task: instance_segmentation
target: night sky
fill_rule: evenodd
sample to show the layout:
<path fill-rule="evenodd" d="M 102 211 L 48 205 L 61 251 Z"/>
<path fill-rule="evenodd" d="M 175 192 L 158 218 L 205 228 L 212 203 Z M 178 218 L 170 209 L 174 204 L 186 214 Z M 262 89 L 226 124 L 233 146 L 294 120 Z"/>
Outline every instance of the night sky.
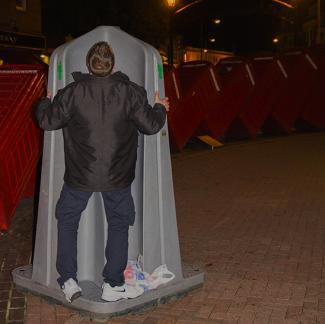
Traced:
<path fill-rule="evenodd" d="M 270 6 L 280 6 L 269 0 L 205 0 L 173 16 L 173 28 L 174 34 L 180 37 L 184 46 L 205 47 L 220 50 L 233 51 L 240 53 L 247 53 L 255 51 L 268 51 L 273 49 L 272 38 L 279 30 L 281 15 L 285 14 L 282 7 L 277 11 L 269 10 Z M 43 0 L 43 29 L 48 38 L 50 46 L 55 46 L 62 42 L 63 37 L 69 34 L 76 37 L 100 25 L 117 25 L 127 32 L 148 42 L 157 47 L 164 47 L 168 41 L 169 19 L 169 13 L 163 0 L 71 0 L 67 1 L 63 0 Z M 178 1 L 178 8 L 194 0 Z M 213 24 L 213 18 L 218 18 L 222 21 L 220 25 Z M 215 43 L 211 43 L 207 40 L 212 37 L 216 39 Z"/>
<path fill-rule="evenodd" d="M 175 28 L 184 38 L 184 42 L 200 47 L 203 41 L 203 47 L 215 48 L 220 50 L 241 51 L 259 50 L 268 49 L 268 45 L 271 45 L 271 41 L 273 34 L 274 17 L 265 14 L 262 10 L 262 3 L 258 0 L 247 0 L 243 1 L 227 0 L 212 1 L 207 0 L 175 16 Z M 216 43 L 212 44 L 207 41 L 211 37 L 216 38 Z M 221 23 L 217 25 L 212 22 L 216 18 L 221 19 Z"/>

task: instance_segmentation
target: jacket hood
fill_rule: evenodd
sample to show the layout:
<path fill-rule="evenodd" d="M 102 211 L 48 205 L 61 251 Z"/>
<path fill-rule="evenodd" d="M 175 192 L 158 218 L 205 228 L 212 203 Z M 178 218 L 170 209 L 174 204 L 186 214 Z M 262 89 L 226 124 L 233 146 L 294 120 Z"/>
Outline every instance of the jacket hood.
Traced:
<path fill-rule="evenodd" d="M 120 71 L 116 71 L 118 72 L 115 72 L 106 77 L 100 77 L 94 76 L 88 73 L 76 72 L 72 72 L 72 76 L 74 80 L 74 81 L 78 82 L 79 81 L 83 81 L 95 78 L 113 78 L 114 80 L 125 81 L 129 81 L 129 77 L 125 74 Z"/>

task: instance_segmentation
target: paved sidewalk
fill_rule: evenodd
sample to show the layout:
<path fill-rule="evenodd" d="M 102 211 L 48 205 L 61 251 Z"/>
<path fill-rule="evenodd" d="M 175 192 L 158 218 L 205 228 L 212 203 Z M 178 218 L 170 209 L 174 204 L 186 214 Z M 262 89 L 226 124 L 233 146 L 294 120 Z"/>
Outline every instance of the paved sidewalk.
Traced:
<path fill-rule="evenodd" d="M 325 133 L 315 133 L 231 144 L 216 150 L 189 150 L 173 156 L 174 181 L 182 259 L 185 271 L 206 271 L 206 280 L 203 288 L 192 292 L 182 299 L 139 314 L 114 318 L 106 323 L 152 324 L 223 323 L 279 324 L 284 323 L 292 324 L 301 323 L 307 324 L 325 323 L 325 269 L 324 265 L 325 243 Z M 0 238 L 0 323 L 53 324 L 92 323 L 88 320 L 61 306 L 50 304 L 38 297 L 23 295 L 13 289 L 10 277 L 10 270 L 20 265 L 28 263 L 31 249 L 31 235 L 32 201 L 23 201 L 16 215 L 11 231 Z"/>

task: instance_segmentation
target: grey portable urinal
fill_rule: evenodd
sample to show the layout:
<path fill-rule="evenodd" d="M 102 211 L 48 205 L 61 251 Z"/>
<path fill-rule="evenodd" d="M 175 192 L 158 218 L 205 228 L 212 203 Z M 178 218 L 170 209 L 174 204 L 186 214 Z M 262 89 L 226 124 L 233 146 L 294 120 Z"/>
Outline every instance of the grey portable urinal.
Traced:
<path fill-rule="evenodd" d="M 113 314 L 126 312 L 150 304 L 156 304 L 163 298 L 181 293 L 202 284 L 204 276 L 200 274 L 184 279 L 182 272 L 174 198 L 167 125 L 156 135 L 150 136 L 139 136 L 136 176 L 132 186 L 132 192 L 136 208 L 136 220 L 134 226 L 130 228 L 129 243 L 129 260 L 137 260 L 138 256 L 142 255 L 143 270 L 150 273 L 161 264 L 166 264 L 169 270 L 175 274 L 175 279 L 167 284 L 145 293 L 136 299 L 108 303 L 100 300 L 102 279 L 101 274 L 105 261 L 104 251 L 107 237 L 107 228 L 102 199 L 99 193 L 93 194 L 81 219 L 78 237 L 78 277 L 84 295 L 69 305 L 80 310 L 85 311 L 100 317 L 109 317 Z M 98 27 L 92 31 L 56 49 L 51 57 L 50 63 L 48 88 L 54 94 L 72 81 L 71 73 L 75 71 L 88 72 L 85 64 L 87 51 L 95 42 L 106 41 L 112 46 L 116 61 L 115 70 L 119 70 L 127 74 L 131 80 L 145 87 L 151 104 L 156 90 L 164 97 L 163 67 L 160 55 L 153 47 L 127 34 L 117 27 Z M 64 166 L 64 156 L 62 131 L 45 132 L 41 184 L 34 258 L 33 265 L 18 268 L 13 271 L 13 277 L 16 285 L 38 294 L 53 298 L 65 304 L 65 299 L 56 281 L 58 276 L 55 266 L 56 259 L 57 227 L 55 216 L 55 207 L 63 184 Z"/>

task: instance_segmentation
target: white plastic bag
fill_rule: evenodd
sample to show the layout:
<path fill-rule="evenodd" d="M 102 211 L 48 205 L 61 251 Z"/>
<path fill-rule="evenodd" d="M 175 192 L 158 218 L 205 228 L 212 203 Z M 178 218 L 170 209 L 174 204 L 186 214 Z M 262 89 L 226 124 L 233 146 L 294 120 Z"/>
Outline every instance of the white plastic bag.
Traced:
<path fill-rule="evenodd" d="M 151 275 L 149 276 L 148 280 L 150 283 L 151 289 L 154 289 L 158 287 L 159 285 L 167 283 L 175 278 L 175 276 L 172 272 L 168 270 L 166 264 L 162 265 L 161 265 L 155 269 Z"/>
<path fill-rule="evenodd" d="M 170 272 L 165 264 L 159 266 L 154 270 L 152 274 L 148 274 L 147 272 L 142 271 L 141 267 L 137 261 L 129 261 L 127 267 L 124 272 L 125 282 L 130 285 L 141 287 L 146 291 L 150 290 L 155 289 L 162 284 L 165 284 L 174 279 L 175 275 L 171 272 Z"/>

